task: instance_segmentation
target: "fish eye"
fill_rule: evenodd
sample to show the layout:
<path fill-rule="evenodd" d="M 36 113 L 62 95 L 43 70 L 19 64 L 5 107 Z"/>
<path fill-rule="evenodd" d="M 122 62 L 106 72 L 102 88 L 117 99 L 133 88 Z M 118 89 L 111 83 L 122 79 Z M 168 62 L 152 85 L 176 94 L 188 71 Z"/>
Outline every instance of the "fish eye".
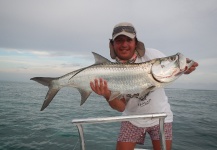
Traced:
<path fill-rule="evenodd" d="M 170 60 L 173 61 L 175 60 L 175 57 L 170 57 Z"/>

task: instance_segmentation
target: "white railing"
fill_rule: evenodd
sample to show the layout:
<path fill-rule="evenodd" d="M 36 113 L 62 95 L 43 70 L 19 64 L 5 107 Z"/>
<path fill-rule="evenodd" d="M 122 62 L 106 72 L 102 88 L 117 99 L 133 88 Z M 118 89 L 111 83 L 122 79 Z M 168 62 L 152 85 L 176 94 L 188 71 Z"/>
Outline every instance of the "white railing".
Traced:
<path fill-rule="evenodd" d="M 80 142 L 81 150 L 85 150 L 85 144 L 84 135 L 83 124 L 93 124 L 102 123 L 117 122 L 133 120 L 139 119 L 152 118 L 159 118 L 160 132 L 159 130 L 160 134 L 161 148 L 162 150 L 166 150 L 165 136 L 164 131 L 164 121 L 167 115 L 164 113 L 159 113 L 155 114 L 151 114 L 141 115 L 121 116 L 110 117 L 94 118 L 78 119 L 74 119 L 73 118 L 72 123 L 76 125 L 80 136 Z"/>

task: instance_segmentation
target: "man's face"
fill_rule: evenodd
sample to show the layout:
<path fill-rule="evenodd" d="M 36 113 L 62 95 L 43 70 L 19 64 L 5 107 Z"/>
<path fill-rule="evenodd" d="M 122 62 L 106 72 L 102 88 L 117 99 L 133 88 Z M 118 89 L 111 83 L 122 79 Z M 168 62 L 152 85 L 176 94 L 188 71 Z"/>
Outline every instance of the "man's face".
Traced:
<path fill-rule="evenodd" d="M 122 59 L 123 60 L 130 60 L 128 59 L 132 58 L 133 54 L 135 53 L 136 43 L 135 39 L 136 38 L 132 39 L 124 35 L 120 35 L 114 39 L 114 41 L 113 46 L 116 54 L 118 58 Z"/>

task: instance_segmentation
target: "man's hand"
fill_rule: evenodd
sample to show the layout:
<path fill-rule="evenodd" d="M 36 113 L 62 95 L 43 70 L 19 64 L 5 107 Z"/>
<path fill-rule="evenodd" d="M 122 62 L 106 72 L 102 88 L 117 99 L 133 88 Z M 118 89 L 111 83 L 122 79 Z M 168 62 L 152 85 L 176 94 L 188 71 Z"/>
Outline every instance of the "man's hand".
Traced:
<path fill-rule="evenodd" d="M 96 94 L 104 96 L 108 103 L 109 103 L 110 107 L 120 112 L 123 112 L 125 110 L 126 102 L 124 98 L 120 99 L 118 99 L 116 98 L 111 101 L 109 101 L 110 95 L 111 97 L 111 92 L 108 88 L 107 81 L 101 78 L 97 79 L 96 79 L 92 82 L 91 80 L 90 85 L 91 88 Z"/>
<path fill-rule="evenodd" d="M 107 81 L 101 78 L 99 79 L 95 79 L 93 83 L 91 80 L 90 85 L 91 89 L 97 94 L 105 97 L 107 101 L 108 100 L 109 100 L 111 93 L 109 89 L 108 88 Z"/>
<path fill-rule="evenodd" d="M 183 74 L 189 74 L 195 70 L 196 70 L 196 66 L 197 68 L 199 64 L 197 62 L 193 62 L 195 63 Z M 190 62 L 191 60 L 187 58 L 187 62 Z"/>

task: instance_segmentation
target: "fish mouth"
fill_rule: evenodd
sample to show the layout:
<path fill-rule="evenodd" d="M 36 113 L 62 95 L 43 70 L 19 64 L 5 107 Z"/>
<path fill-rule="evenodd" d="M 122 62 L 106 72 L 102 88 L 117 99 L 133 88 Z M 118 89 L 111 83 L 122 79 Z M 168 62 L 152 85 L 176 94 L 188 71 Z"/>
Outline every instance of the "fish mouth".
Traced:
<path fill-rule="evenodd" d="M 178 53 L 179 60 L 178 58 L 179 64 L 178 62 L 180 71 L 177 75 L 178 75 L 182 74 L 188 70 L 194 63 L 194 61 L 186 58 L 185 56 L 180 53 Z"/>

